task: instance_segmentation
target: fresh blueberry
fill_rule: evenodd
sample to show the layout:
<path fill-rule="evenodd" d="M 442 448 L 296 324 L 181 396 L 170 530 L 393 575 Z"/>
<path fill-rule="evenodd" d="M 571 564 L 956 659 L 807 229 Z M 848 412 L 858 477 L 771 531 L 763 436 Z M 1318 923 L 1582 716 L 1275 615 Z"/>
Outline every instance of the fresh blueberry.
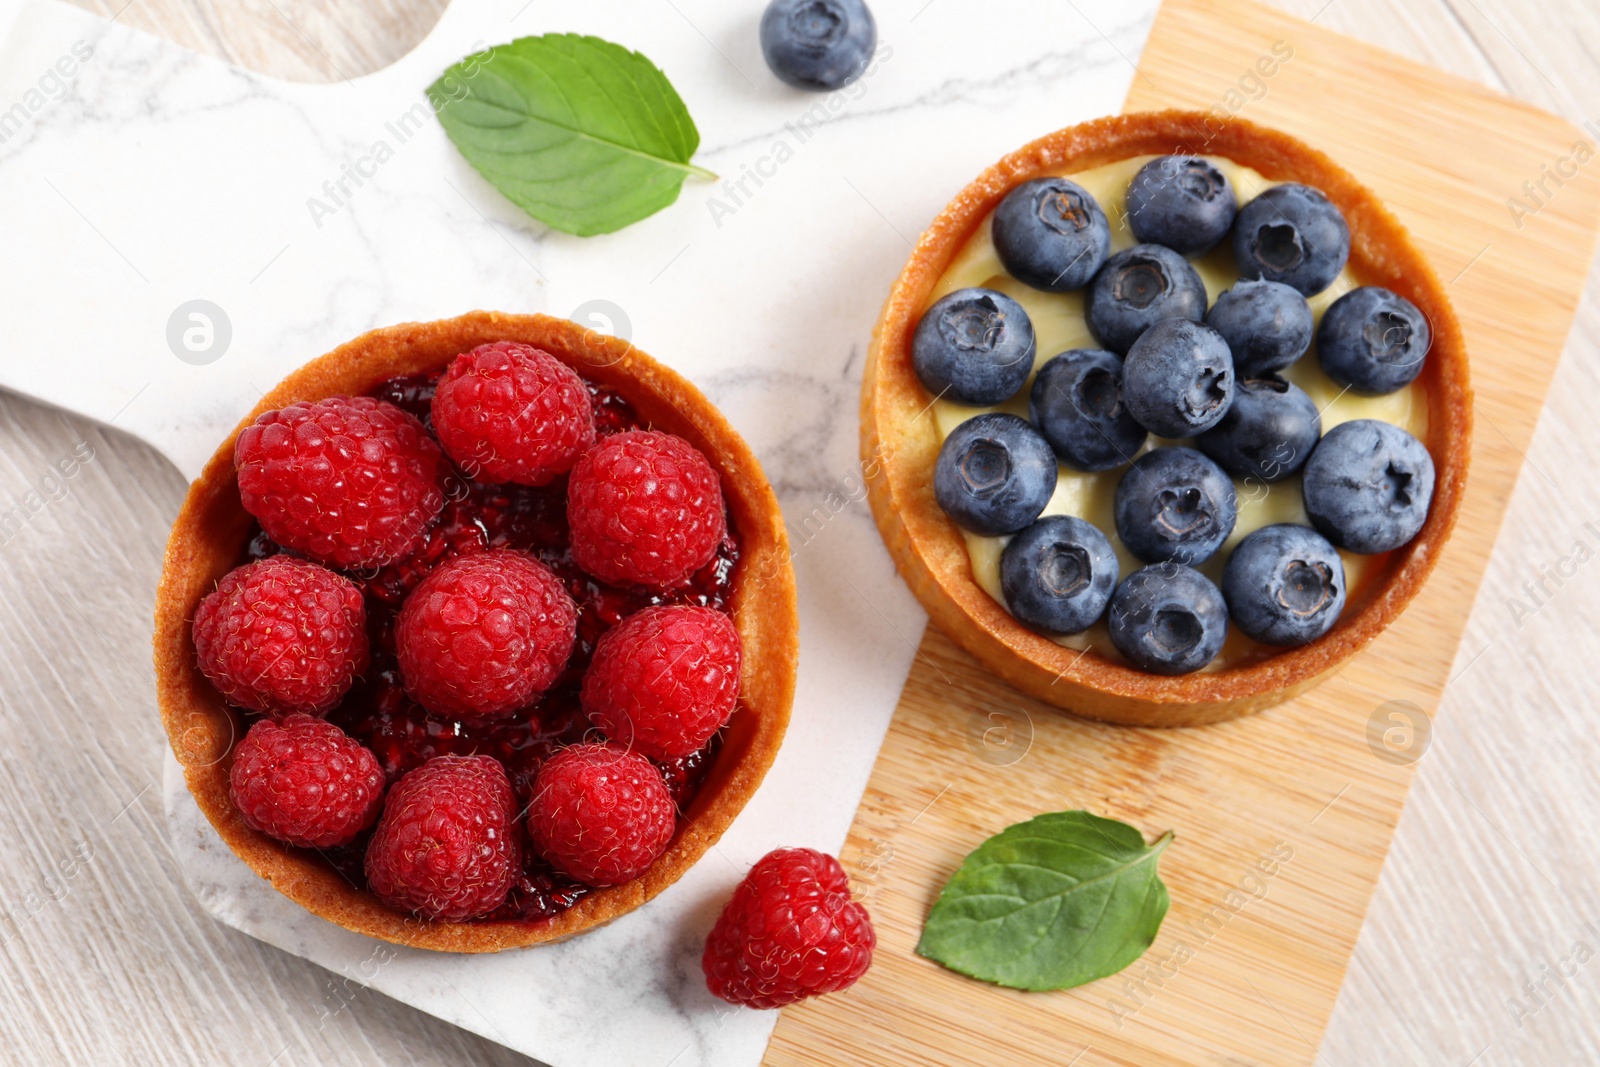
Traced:
<path fill-rule="evenodd" d="M 1042 178 L 1023 183 L 1010 191 L 992 215 L 991 232 L 996 252 L 1009 274 L 1031 287 L 1056 293 L 1080 289 L 1089 282 L 1107 259 L 1111 230 L 1103 210 L 1091 194 L 1072 181 L 1062 178 Z"/>
<path fill-rule="evenodd" d="M 1160 245 L 1138 244 L 1111 256 L 1090 284 L 1086 304 L 1086 315 L 1089 327 L 1102 346 L 1120 355 L 1126 354 L 1138 337 L 1157 321 L 1173 318 L 1201 322 L 1206 309 L 1207 293 L 1195 268 L 1179 254 Z"/>
<path fill-rule="evenodd" d="M 1131 415 L 1144 428 L 1162 437 L 1179 438 L 1201 433 L 1218 424 L 1232 406 L 1235 389 L 1234 369 L 1228 346 L 1219 334 L 1204 325 L 1184 319 L 1166 319 L 1155 324 L 1136 341 L 1124 361 L 1123 397 Z"/>
<path fill-rule="evenodd" d="M 1427 517 L 1435 481 L 1434 463 L 1425 446 L 1407 431 L 1387 422 L 1361 419 L 1343 423 L 1328 431 L 1317 445 L 1303 471 L 1303 494 L 1306 510 L 1314 526 L 1336 546 L 1358 553 L 1386 552 L 1401 547 L 1417 535 Z"/>
<path fill-rule="evenodd" d="M 1226 637 L 1228 624 L 1226 605 L 1218 588 L 1197 571 L 1176 563 L 1162 563 L 1140 569 L 1123 580 L 1112 597 L 1108 614 L 1109 637 L 1119 652 L 1138 669 L 1168 675 L 1191 673 L 1207 665 L 1219 653 Z"/>
<path fill-rule="evenodd" d="M 1232 533 L 1237 517 L 1237 500 L 1234 484 L 1218 465 L 1196 450 L 1182 447 L 1155 448 L 1137 459 L 1119 481 L 1114 498 L 1114 514 L 1117 533 L 1130 552 L 1148 564 L 1172 560 L 1193 566 L 1203 562 L 1215 553 Z"/>
<path fill-rule="evenodd" d="M 951 292 L 933 304 L 919 322 L 912 340 L 912 365 L 923 386 L 936 396 L 947 395 L 964 403 L 981 406 L 997 404 L 1014 395 L 1024 385 L 1032 369 L 1036 348 L 1033 326 L 1023 306 L 1005 294 L 985 288 L 967 288 Z"/>
<path fill-rule="evenodd" d="M 986 413 L 961 423 L 944 441 L 935 468 L 934 489 L 937 502 L 958 526 L 975 533 L 992 536 L 1017 532 L 1036 520 L 1055 490 L 1058 473 L 1057 460 L 1045 439 L 1025 420 L 1007 413 Z"/>
<path fill-rule="evenodd" d="M 1431 344 L 1431 330 L 1428 320 L 1413 303 L 1386 288 L 1366 286 L 1354 289 L 1335 300 L 1324 313 L 1317 335 L 1319 361 L 1330 378 L 1357 393 L 1371 395 L 1392 393 L 1413 381 L 1421 370 Z"/>
<path fill-rule="evenodd" d="M 1273 483 L 1296 473 L 1305 465 L 1321 434 L 1321 417 L 1315 403 L 1305 391 L 1277 376 L 1239 380 L 1230 409 L 1213 428 L 1197 437 L 1196 446 L 1231 475 Z"/>
<path fill-rule="evenodd" d="M 772 0 L 763 13 L 760 25 L 760 40 L 766 62 L 775 75 L 791 86 L 814 91 L 834 91 L 855 81 L 864 71 L 876 47 L 877 34 L 874 18 L 863 0 Z"/>
<path fill-rule="evenodd" d="M 1080 633 L 1101 617 L 1117 583 L 1119 564 L 1110 542 L 1096 526 L 1078 517 L 1057 515 L 1041 518 L 1009 541 L 1001 555 L 1001 585 L 1008 611 L 1026 626 L 1048 634 Z"/>
<path fill-rule="evenodd" d="M 1236 373 L 1242 377 L 1258 377 L 1287 367 L 1299 359 L 1309 348 L 1315 328 L 1311 310 L 1304 296 L 1297 289 L 1279 282 L 1262 280 L 1242 280 L 1220 294 L 1206 316 L 1206 324 L 1223 336 L 1231 349 Z"/>
<path fill-rule="evenodd" d="M 1099 349 L 1076 349 L 1061 353 L 1045 363 L 1036 376 L 1030 394 L 1030 415 L 1061 461 L 1081 471 L 1100 471 L 1112 469 L 1130 461 L 1143 445 L 1148 434 L 1127 411 L 1122 394 L 1123 361 L 1113 354 Z"/>
<path fill-rule="evenodd" d="M 1311 528 L 1296 524 L 1274 524 L 1258 529 L 1242 540 L 1232 553 L 1224 569 L 1221 589 L 1235 626 L 1255 640 L 1273 646 L 1296 646 L 1306 644 L 1325 634 L 1337 620 L 1347 599 L 1342 559 L 1333 545 Z"/>
<path fill-rule="evenodd" d="M 1135 237 L 1140 241 L 1166 246 L 1186 256 L 1208 252 L 1226 236 L 1238 211 L 1234 190 L 1226 176 L 1206 159 L 1193 156 L 1163 156 L 1144 165 L 1131 181 L 1127 198 L 1128 218 Z"/>
<path fill-rule="evenodd" d="M 1343 268 L 1350 251 L 1350 230 L 1338 208 L 1319 190 L 1294 182 L 1270 187 L 1239 210 L 1233 229 L 1232 246 L 1240 276 L 1247 279 L 1263 278 L 1288 284 L 1307 296 L 1315 295 L 1331 284 Z"/>

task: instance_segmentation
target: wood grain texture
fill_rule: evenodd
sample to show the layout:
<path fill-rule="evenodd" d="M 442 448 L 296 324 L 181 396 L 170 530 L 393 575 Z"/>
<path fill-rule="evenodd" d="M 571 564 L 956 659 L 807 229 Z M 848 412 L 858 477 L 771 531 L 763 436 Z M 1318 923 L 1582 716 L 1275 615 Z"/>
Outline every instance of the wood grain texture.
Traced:
<path fill-rule="evenodd" d="M 20 529 L 0 533 L 0 727 L 6 735 L 0 784 L 0 920 L 3 1059 L 20 1064 L 236 1065 L 527 1064 L 522 1058 L 209 921 L 193 903 L 167 850 L 157 786 L 162 748 L 147 651 L 148 622 L 165 534 L 186 486 L 165 460 L 138 442 L 14 398 L 0 397 L 0 511 L 23 499 L 83 439 L 95 453 Z M 1546 976 L 1581 939 L 1597 950 L 1599 863 L 1583 824 L 1600 806 L 1593 664 L 1600 661 L 1600 566 L 1581 565 L 1526 616 L 1512 602 L 1533 603 L 1522 587 L 1558 566 L 1600 518 L 1600 437 L 1592 430 L 1600 389 L 1600 284 L 1591 282 L 1470 620 L 1414 789 L 1317 1062 L 1328 1067 L 1600 1063 L 1600 963 L 1554 982 Z M 1281 8 L 1531 101 L 1580 123 L 1600 116 L 1600 12 L 1583 0 L 1555 0 L 1535 8 L 1510 0 L 1280 0 Z M 257 69 L 310 81 L 357 75 L 401 55 L 433 24 L 440 0 L 134 0 L 120 20 Z M 926 773 L 913 793 L 877 803 L 873 818 L 916 828 L 946 803 Z M 1130 761 L 1128 777 L 1097 806 L 1143 803 L 1153 780 Z M 1067 1065 L 1086 1042 L 1031 1017 L 1028 1026 Z M 1008 771 L 975 762 L 954 789 L 998 791 Z M 873 1031 L 948 1027 L 950 1021 L 909 1015 L 868 1019 Z M 891 900 L 868 855 L 852 853 L 876 909 Z M 1507 1002 L 1543 976 L 1547 993 L 1538 1011 L 1517 1015 Z M 1227 938 L 1264 936 L 1253 904 L 1231 923 Z M 944 743 L 963 747 L 969 722 L 988 727 L 982 704 Z M 818 1036 L 815 1059 L 827 1058 L 846 1034 Z M 125 0 L 77 0 L 87 8 L 115 15 Z M 960 18 L 969 0 L 934 0 Z M 1137 59 L 1137 41 L 1107 44 Z M 996 1025 L 970 1004 L 974 1028 Z M 1273 1062 L 1264 1051 L 1233 1062 Z M 84 840 L 92 859 L 73 863 Z M 1278 998 L 1269 974 L 1260 989 Z"/>
<path fill-rule="evenodd" d="M 1415 767 L 1416 744 L 1450 679 L 1457 646 L 1586 278 L 1600 224 L 1600 174 L 1577 170 L 1541 208 L 1513 218 L 1506 192 L 1571 152 L 1581 132 L 1530 107 L 1244 0 L 1167 0 L 1139 62 L 1127 109 L 1179 107 L 1209 111 L 1219 124 L 1235 113 L 1299 136 L 1338 159 L 1399 216 L 1445 283 L 1466 333 L 1477 397 L 1472 472 L 1458 529 L 1424 592 L 1378 641 L 1315 691 L 1252 719 L 1187 731 L 1136 731 L 1074 721 L 1001 685 L 936 631 L 927 634 L 843 857 L 873 898 L 883 952 L 873 970 L 850 994 L 788 1010 L 774 1037 L 767 1063 L 1062 1063 L 1137 1065 L 1224 1062 L 1310 1064 L 1315 1060 Z M 1118 976 L 1074 991 L 1033 996 L 972 983 L 911 953 L 934 895 L 968 851 L 990 834 L 1042 810 L 1080 807 L 1178 837 L 1161 864 L 1174 905 L 1148 956 Z M 1392 701 L 1417 709 L 1418 729 L 1406 751 L 1392 754 L 1371 738 L 1406 721 L 1390 718 Z M 1199 128 L 1192 150 L 1205 152 L 1207 131 Z M 1013 745 L 985 749 L 1009 729 Z"/>
<path fill-rule="evenodd" d="M 356 4 L 339 0 L 73 0 L 80 6 L 115 19 L 121 23 L 244 67 L 294 81 L 322 83 L 346 80 L 385 67 L 406 53 L 427 34 L 447 6 L 448 0 L 359 0 Z"/>

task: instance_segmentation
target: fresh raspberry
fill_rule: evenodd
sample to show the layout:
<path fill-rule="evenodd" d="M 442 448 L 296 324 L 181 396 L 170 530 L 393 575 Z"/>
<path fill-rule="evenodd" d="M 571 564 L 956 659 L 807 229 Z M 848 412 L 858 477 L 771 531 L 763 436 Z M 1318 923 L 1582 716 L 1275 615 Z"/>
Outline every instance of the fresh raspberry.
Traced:
<path fill-rule="evenodd" d="M 391 790 L 364 858 L 369 887 L 386 905 L 436 920 L 462 921 L 484 915 L 500 906 L 522 870 L 513 794 L 503 766 L 491 756 L 438 756 L 403 777 Z"/>
<path fill-rule="evenodd" d="M 276 715 L 300 712 L 319 716 L 334 708 L 369 662 L 363 597 L 356 584 L 314 563 L 281 554 L 230 571 L 196 609 L 193 621 L 193 636 L 199 668 L 228 701 L 246 709 Z"/>
<path fill-rule="evenodd" d="M 626 883 L 645 871 L 667 845 L 675 830 L 675 808 L 659 770 L 644 757 L 610 744 L 583 744 L 562 750 L 545 762 L 538 774 L 528 814 L 528 830 L 537 850 L 558 869 L 589 885 L 601 887 Z"/>
<path fill-rule="evenodd" d="M 438 385 L 431 406 L 433 428 L 443 448 L 474 480 L 540 486 L 569 471 L 582 453 L 594 444 L 596 432 L 590 395 L 584 381 L 570 368 L 545 351 L 512 341 L 485 344 L 454 358 Z"/>
<path fill-rule="evenodd" d="M 347 568 L 383 566 L 414 552 L 445 502 L 439 485 L 445 464 L 439 449 L 419 420 L 387 402 L 368 397 L 338 396 L 315 402 L 299 402 L 261 415 L 240 433 L 234 452 L 242 504 L 276 543 L 325 562 Z"/>
<path fill-rule="evenodd" d="M 396 650 L 407 693 L 430 711 L 472 722 L 486 722 L 507 716 L 527 705 L 555 681 L 569 660 L 576 636 L 577 608 L 558 578 L 532 556 L 515 550 L 497 550 L 453 558 L 432 571 L 404 601 L 395 629 Z"/>
<path fill-rule="evenodd" d="M 347 844 L 375 821 L 381 809 L 386 778 L 373 753 L 330 722 L 297 713 L 279 721 L 263 720 L 256 722 L 235 749 L 230 775 L 231 798 L 247 825 L 271 837 L 299 847 L 326 848 Z"/>
<path fill-rule="evenodd" d="M 868 913 L 861 904 L 852 900 L 846 875 L 835 858 L 811 849 L 776 849 L 757 862 L 737 888 L 710 933 L 701 962 L 710 992 L 728 1001 L 756 1008 L 779 1008 L 805 998 L 841 990 L 856 982 L 869 968 L 876 939 Z"/>
<path fill-rule="evenodd" d="M 688 442 L 671 434 L 640 430 L 606 436 L 574 465 L 567 494 L 573 560 L 588 573 L 610 583 L 664 588 L 681 583 L 711 560 L 727 531 L 723 500 L 717 474 L 703 455 Z"/>
<path fill-rule="evenodd" d="M 581 702 L 593 721 L 608 737 L 654 759 L 672 760 L 700 750 L 727 721 L 736 703 L 740 678 L 741 646 L 737 629 L 728 616 L 711 608 L 685 605 L 652 607 L 629 616 L 599 639 L 583 682 Z"/>

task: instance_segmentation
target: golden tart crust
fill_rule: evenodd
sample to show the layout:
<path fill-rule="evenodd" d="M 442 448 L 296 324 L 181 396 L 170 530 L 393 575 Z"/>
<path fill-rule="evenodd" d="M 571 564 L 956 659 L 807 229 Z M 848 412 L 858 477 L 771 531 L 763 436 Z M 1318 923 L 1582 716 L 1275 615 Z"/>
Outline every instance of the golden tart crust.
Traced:
<path fill-rule="evenodd" d="M 189 491 L 169 538 L 155 612 L 154 655 L 160 712 L 170 741 L 199 807 L 232 850 L 275 888 L 317 915 L 358 933 L 417 948 L 459 952 L 489 952 L 562 939 L 592 929 L 638 907 L 672 884 L 717 841 L 757 788 L 776 756 L 790 717 L 797 668 L 798 622 L 795 587 L 786 532 L 775 496 L 750 448 L 694 385 L 625 342 L 550 316 L 475 312 L 452 320 L 399 325 L 370 332 L 301 367 L 268 393 L 221 445 Z M 741 557 L 733 580 L 732 613 L 744 645 L 739 704 L 723 735 L 723 746 L 667 850 L 636 881 L 593 892 L 548 921 L 430 922 L 390 909 L 324 864 L 247 827 L 230 801 L 228 775 L 240 721 L 197 669 L 189 625 L 198 603 L 240 559 L 252 520 L 240 505 L 232 459 L 236 434 L 262 412 L 298 401 L 366 392 L 389 377 L 439 369 L 460 351 L 501 339 L 542 347 L 597 383 L 621 391 L 643 421 L 687 439 L 702 450 L 721 476 L 725 499 L 741 540 Z"/>
<path fill-rule="evenodd" d="M 1461 508 L 1470 453 L 1472 403 L 1467 354 L 1459 324 L 1437 277 L 1391 212 L 1331 159 L 1288 135 L 1236 118 L 1218 129 L 1205 114 L 1173 110 L 1107 117 L 1052 133 L 1003 158 L 959 193 L 925 231 L 884 304 L 869 350 L 861 401 L 861 448 L 864 465 L 882 472 L 869 483 L 869 498 L 878 527 L 901 573 L 936 625 L 997 675 L 1031 696 L 1087 717 L 1134 726 L 1189 726 L 1221 721 L 1258 711 L 1310 688 L 1380 633 L 1416 595 L 1437 561 Z M 974 582 L 965 539 L 935 502 L 931 475 L 941 442 L 928 408 L 933 398 L 917 379 L 911 363 L 911 339 L 917 323 L 943 273 L 1011 187 L 1033 178 L 1080 171 L 1140 155 L 1192 153 L 1226 157 L 1273 180 L 1302 182 L 1322 190 L 1343 212 L 1352 233 L 1351 269 L 1361 283 L 1388 287 L 1415 303 L 1431 320 L 1434 343 L 1420 379 L 1427 397 L 1428 429 L 1424 440 L 1436 464 L 1436 488 L 1427 521 L 1413 542 L 1390 554 L 1332 630 L 1315 642 L 1246 664 L 1170 678 L 1146 673 L 1096 653 L 1068 648 L 1025 628 Z"/>

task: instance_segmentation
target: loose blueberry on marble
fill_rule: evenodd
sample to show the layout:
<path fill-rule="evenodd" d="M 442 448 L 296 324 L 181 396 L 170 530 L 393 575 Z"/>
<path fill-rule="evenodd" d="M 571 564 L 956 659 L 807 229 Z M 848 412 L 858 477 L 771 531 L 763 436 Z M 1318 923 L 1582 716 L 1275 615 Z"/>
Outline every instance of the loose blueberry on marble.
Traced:
<path fill-rule="evenodd" d="M 1315 403 L 1303 389 L 1276 376 L 1239 380 L 1230 409 L 1212 429 L 1197 436 L 1196 445 L 1228 473 L 1236 477 L 1275 483 L 1299 471 L 1307 462 L 1321 434 L 1321 417 Z"/>
<path fill-rule="evenodd" d="M 1261 280 L 1240 280 L 1232 288 L 1221 293 L 1206 315 L 1206 324 L 1223 336 L 1231 349 L 1236 373 L 1241 377 L 1258 377 L 1290 366 L 1308 351 L 1314 332 L 1313 314 L 1304 296 L 1296 289 L 1280 282 Z"/>
<path fill-rule="evenodd" d="M 1401 547 L 1417 535 L 1427 517 L 1435 481 L 1434 463 L 1425 446 L 1406 430 L 1386 422 L 1365 419 L 1345 422 L 1325 433 L 1303 470 L 1303 494 L 1306 510 L 1314 526 L 1336 546 L 1358 553 L 1386 552 Z"/>
<path fill-rule="evenodd" d="M 1325 372 L 1339 384 L 1361 394 L 1374 395 L 1392 393 L 1412 382 L 1420 372 L 1431 344 L 1431 329 L 1428 320 L 1412 302 L 1383 287 L 1361 286 L 1341 296 L 1326 309 L 1317 333 L 1318 357 Z"/>
<path fill-rule="evenodd" d="M 1090 284 L 1086 304 L 1088 326 L 1102 346 L 1120 355 L 1126 354 L 1141 334 L 1156 322 L 1171 318 L 1200 322 L 1206 311 L 1207 293 L 1195 268 L 1179 254 L 1160 245 L 1138 244 L 1111 256 Z"/>
<path fill-rule="evenodd" d="M 1147 430 L 1162 437 L 1179 438 L 1202 433 L 1217 425 L 1231 408 L 1235 390 L 1234 368 L 1228 345 L 1216 331 L 1188 319 L 1165 319 L 1151 326 L 1130 348 L 1123 367 L 1123 398 L 1132 417 Z"/>
<path fill-rule="evenodd" d="M 1023 625 L 1048 634 L 1079 633 L 1101 618 L 1117 583 L 1120 566 L 1108 538 L 1095 525 L 1075 516 L 1055 515 L 1041 518 L 1009 541 L 1002 553 L 1000 566 L 1002 590 L 1007 608 Z"/>
<path fill-rule="evenodd" d="M 1081 471 L 1100 471 L 1112 469 L 1131 461 L 1147 439 L 1147 431 L 1129 414 L 1122 396 L 1123 361 L 1110 352 L 1097 349 L 1076 349 L 1061 353 L 1046 362 L 1035 377 L 1030 393 L 1030 416 L 1062 462 Z"/>
<path fill-rule="evenodd" d="M 1303 645 L 1322 636 L 1335 624 L 1346 601 L 1345 575 L 1342 560 L 1333 545 L 1311 528 L 1296 524 L 1275 524 L 1259 528 L 1241 541 L 1231 554 L 1223 572 L 1221 590 L 1234 624 L 1249 637 L 1264 644 L 1289 647 Z"/>
<path fill-rule="evenodd" d="M 791 86 L 814 91 L 834 91 L 855 81 L 865 70 L 877 44 L 875 20 L 863 0 L 773 0 L 764 11 L 760 25 L 760 42 L 766 62 L 775 75 Z"/>
<path fill-rule="evenodd" d="M 1217 464 L 1196 450 L 1180 446 L 1152 449 L 1134 462 L 1120 480 L 1115 491 L 1113 512 L 1118 535 L 1132 553 L 1146 563 L 1173 561 L 1196 566 L 1214 554 L 1232 533 L 1237 517 L 1237 499 L 1234 484 Z"/>
<path fill-rule="evenodd" d="M 1163 156 L 1144 165 L 1131 181 L 1127 198 L 1128 219 L 1134 235 L 1139 241 L 1163 245 L 1185 255 L 1203 254 L 1218 244 L 1228 233 L 1237 212 L 1237 200 L 1229 179 L 1206 159 L 1193 156 Z"/>
<path fill-rule="evenodd" d="M 1232 246 L 1238 271 L 1246 279 L 1262 278 L 1287 284 L 1309 297 L 1327 288 L 1342 270 L 1350 252 L 1350 230 L 1338 208 L 1321 191 L 1296 182 L 1270 187 L 1240 209 L 1233 228 Z"/>
<path fill-rule="evenodd" d="M 1158 674 L 1177 675 L 1197 671 L 1215 658 L 1226 638 L 1228 624 L 1226 604 L 1219 589 L 1199 572 L 1181 564 L 1168 562 L 1142 568 L 1125 578 L 1114 593 L 1108 611 L 1108 631 L 1114 647 L 1137 668 Z"/>
<path fill-rule="evenodd" d="M 912 340 L 912 366 L 923 386 L 936 396 L 948 396 L 965 404 L 983 406 L 997 404 L 1011 397 L 1024 385 L 1032 369 L 1036 348 L 1035 334 L 1029 317 L 1020 303 L 994 289 L 968 288 L 954 291 L 933 304 L 919 322 Z"/>
<path fill-rule="evenodd" d="M 1008 273 L 1031 287 L 1056 293 L 1084 288 L 1103 264 L 1109 252 L 1110 226 L 1102 208 L 1090 193 L 1070 180 L 1054 177 L 1031 180 L 1011 190 L 992 215 L 991 234 L 997 254 Z"/>
<path fill-rule="evenodd" d="M 1025 420 L 1007 413 L 987 413 L 961 423 L 944 441 L 935 468 L 934 487 L 936 500 L 956 524 L 974 533 L 991 536 L 1018 532 L 1036 520 L 1054 492 L 1058 475 L 1056 458 L 1045 439 Z"/>

